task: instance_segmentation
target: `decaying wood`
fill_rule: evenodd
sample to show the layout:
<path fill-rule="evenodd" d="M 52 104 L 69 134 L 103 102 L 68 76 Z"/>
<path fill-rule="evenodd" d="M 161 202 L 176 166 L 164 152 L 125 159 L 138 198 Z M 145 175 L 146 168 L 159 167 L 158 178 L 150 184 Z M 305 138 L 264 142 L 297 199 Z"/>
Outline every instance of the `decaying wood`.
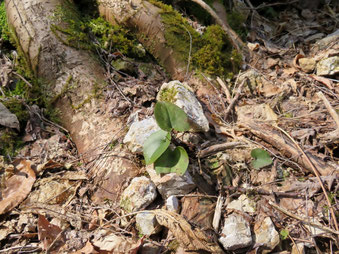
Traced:
<path fill-rule="evenodd" d="M 93 95 L 93 90 L 101 90 L 106 86 L 104 69 L 94 57 L 87 51 L 76 49 L 66 45 L 58 38 L 66 36 L 60 32 L 51 30 L 51 25 L 63 27 L 69 25 L 64 20 L 56 19 L 55 14 L 59 8 L 66 3 L 62 0 L 52 0 L 48 1 L 40 0 L 33 1 L 7 0 L 5 1 L 9 25 L 16 35 L 17 46 L 24 56 L 28 67 L 33 71 L 36 77 L 43 81 L 46 85 L 47 94 L 55 98 L 55 106 L 61 113 L 60 117 L 64 127 L 68 130 L 77 147 L 79 153 L 85 162 L 94 161 L 101 153 L 104 147 L 111 141 L 112 137 L 118 134 L 123 125 L 119 119 L 113 119 L 105 109 L 105 102 L 100 97 Z M 92 166 L 91 171 L 92 175 L 106 176 L 105 184 L 101 189 L 103 198 L 116 198 L 119 194 L 119 184 L 130 176 L 136 174 L 136 167 L 119 151 L 115 151 L 115 155 L 107 157 L 103 163 Z"/>
<path fill-rule="evenodd" d="M 256 123 L 253 121 L 249 121 L 245 122 L 241 122 L 239 125 L 245 127 L 252 133 L 256 136 L 262 139 L 266 142 L 270 144 L 280 151 L 284 156 L 299 164 L 313 174 L 313 170 L 309 164 L 307 160 L 298 150 L 295 146 L 289 139 L 285 138 L 276 130 L 272 126 L 268 124 L 262 123 Z M 320 175 L 324 176 L 334 174 L 338 174 L 339 166 L 334 164 L 330 162 L 325 162 L 320 158 L 314 155 L 309 152 L 305 153 L 307 154 L 314 165 L 319 171 Z"/>

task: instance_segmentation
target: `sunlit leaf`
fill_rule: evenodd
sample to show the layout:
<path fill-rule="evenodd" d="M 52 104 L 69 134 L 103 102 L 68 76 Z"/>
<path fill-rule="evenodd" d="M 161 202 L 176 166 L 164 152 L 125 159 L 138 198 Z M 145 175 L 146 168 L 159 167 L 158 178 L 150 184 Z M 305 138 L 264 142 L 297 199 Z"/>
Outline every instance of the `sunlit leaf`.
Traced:
<path fill-rule="evenodd" d="M 148 137 L 143 146 L 143 152 L 145 160 L 146 165 L 150 164 L 157 160 L 166 150 L 170 144 L 171 136 L 169 132 L 163 130 L 159 130 Z"/>
<path fill-rule="evenodd" d="M 259 169 L 269 165 L 273 162 L 268 152 L 262 149 L 256 148 L 251 151 L 251 156 L 255 159 L 252 161 L 252 165 L 255 169 Z"/>
<path fill-rule="evenodd" d="M 178 131 L 186 131 L 190 129 L 190 125 L 186 114 L 183 110 L 174 104 L 173 104 L 169 102 L 157 102 L 154 111 L 154 113 L 157 123 L 161 129 L 168 131 L 170 131 L 174 129 Z"/>
<path fill-rule="evenodd" d="M 189 163 L 189 159 L 186 150 L 182 147 L 178 146 L 180 147 L 176 147 L 174 151 L 173 151 L 168 147 L 166 151 L 156 160 L 154 164 L 156 172 L 159 174 L 162 173 L 176 173 L 180 175 L 182 175 L 185 173 Z"/>

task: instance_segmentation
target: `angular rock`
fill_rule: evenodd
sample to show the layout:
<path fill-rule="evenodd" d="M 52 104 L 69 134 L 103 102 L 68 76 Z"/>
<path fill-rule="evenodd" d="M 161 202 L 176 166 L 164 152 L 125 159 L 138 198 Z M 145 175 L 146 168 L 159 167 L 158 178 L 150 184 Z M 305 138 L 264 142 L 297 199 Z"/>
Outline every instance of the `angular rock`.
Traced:
<path fill-rule="evenodd" d="M 147 138 L 153 133 L 159 130 L 160 130 L 160 128 L 153 117 L 149 118 L 147 118 L 141 121 L 134 121 L 130 127 L 128 132 L 124 138 L 123 143 L 127 144 L 128 147 L 132 152 L 137 153 L 142 153 L 143 151 L 143 145 Z"/>
<path fill-rule="evenodd" d="M 186 83 L 182 83 L 176 80 L 168 83 L 164 83 L 161 87 L 159 92 L 157 96 L 157 101 L 167 101 L 173 103 L 184 110 L 187 115 L 191 121 L 192 125 L 192 131 L 202 131 L 207 132 L 209 129 L 209 123 L 203 112 L 202 106 L 201 105 L 195 96 L 193 90 Z"/>
<path fill-rule="evenodd" d="M 221 243 L 226 250 L 235 250 L 244 248 L 250 246 L 252 242 L 252 239 L 250 227 L 249 223 L 241 216 L 237 214 L 232 214 L 226 218 L 222 232 L 223 236 L 219 238 L 220 243 Z"/>
<path fill-rule="evenodd" d="M 176 212 L 178 213 L 180 208 L 179 203 L 179 201 L 177 197 L 172 195 L 173 196 L 168 197 L 166 201 L 166 206 L 167 210 L 171 211 Z"/>
<path fill-rule="evenodd" d="M 275 229 L 274 225 L 270 217 L 266 217 L 262 220 L 260 220 L 256 222 L 254 227 L 255 239 L 256 245 L 264 247 L 266 249 L 262 252 L 264 253 L 268 253 L 272 250 L 279 244 L 280 240 L 279 234 Z"/>
<path fill-rule="evenodd" d="M 316 61 L 314 59 L 308 58 L 303 58 L 299 59 L 299 65 L 302 70 L 307 73 L 308 73 L 312 72 L 315 68 L 316 64 Z"/>
<path fill-rule="evenodd" d="M 182 176 L 179 175 L 175 173 L 170 173 L 163 176 L 157 174 L 154 169 L 153 165 L 148 165 L 146 169 L 152 181 L 153 181 L 162 197 L 165 199 L 172 195 L 182 195 L 187 194 L 193 190 L 196 186 L 193 181 L 191 176 L 188 171 Z"/>
<path fill-rule="evenodd" d="M 255 212 L 256 204 L 253 200 L 249 199 L 245 194 L 243 194 L 236 200 L 234 200 L 227 205 L 227 209 L 235 209 L 244 212 L 250 213 L 254 213 Z"/>
<path fill-rule="evenodd" d="M 144 176 L 140 176 L 142 177 L 137 177 L 133 179 L 128 187 L 123 192 L 121 197 L 120 206 L 127 212 L 132 212 L 141 210 L 145 208 L 153 202 L 157 196 L 156 187 L 152 181 Z"/>
<path fill-rule="evenodd" d="M 143 212 L 136 215 L 136 225 L 138 229 L 141 234 L 149 236 L 156 233 L 160 232 L 161 228 L 160 224 L 157 222 L 156 217 L 153 213 L 147 212 Z"/>
<path fill-rule="evenodd" d="M 1 102 L 0 104 L 0 125 L 11 128 L 15 129 L 20 130 L 20 125 L 18 119 L 15 114 L 11 113 Z"/>
<path fill-rule="evenodd" d="M 334 56 L 322 60 L 318 62 L 317 67 L 317 75 L 334 75 L 338 73 L 339 73 L 339 56 Z"/>

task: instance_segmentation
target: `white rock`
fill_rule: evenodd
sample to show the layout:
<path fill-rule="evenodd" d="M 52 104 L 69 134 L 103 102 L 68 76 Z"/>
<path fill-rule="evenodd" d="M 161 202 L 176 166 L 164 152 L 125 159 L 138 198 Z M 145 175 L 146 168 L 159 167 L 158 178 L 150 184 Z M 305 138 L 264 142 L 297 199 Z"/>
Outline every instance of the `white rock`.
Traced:
<path fill-rule="evenodd" d="M 153 202 L 157 196 L 156 187 L 152 181 L 144 176 L 140 176 L 142 177 L 137 177 L 133 179 L 128 187 L 123 192 L 121 197 L 120 206 L 127 212 L 132 212 L 141 210 L 145 208 Z"/>
<path fill-rule="evenodd" d="M 157 101 L 168 101 L 173 103 L 184 110 L 187 115 L 192 122 L 193 126 L 192 131 L 203 131 L 207 132 L 209 129 L 209 123 L 203 112 L 202 106 L 197 99 L 192 89 L 186 83 L 182 83 L 176 80 L 168 83 L 164 83 L 161 87 L 159 92 L 157 96 Z"/>
<path fill-rule="evenodd" d="M 252 241 L 252 239 L 250 227 L 249 223 L 241 216 L 237 214 L 232 214 L 225 219 L 224 227 L 222 231 L 223 236 L 219 238 L 220 243 L 221 243 L 226 250 L 235 250 L 247 247 L 251 245 Z"/>
<path fill-rule="evenodd" d="M 322 60 L 318 62 L 317 67 L 317 75 L 333 75 L 339 73 L 339 56 L 334 56 Z"/>
<path fill-rule="evenodd" d="M 130 127 L 128 132 L 124 138 L 123 143 L 127 144 L 128 147 L 132 152 L 137 153 L 142 153 L 143 151 L 143 145 L 147 138 L 153 133 L 159 130 L 160 130 L 160 128 L 157 124 L 154 118 L 153 117 L 151 118 L 147 118 L 141 121 L 134 121 Z"/>
<path fill-rule="evenodd" d="M 171 211 L 176 212 L 178 213 L 180 208 L 179 205 L 179 201 L 177 197 L 172 195 L 173 196 L 168 197 L 166 201 L 166 206 L 167 210 Z"/>
<path fill-rule="evenodd" d="M 149 236 L 156 233 L 160 232 L 161 228 L 160 224 L 157 222 L 156 217 L 153 213 L 147 212 L 143 212 L 136 215 L 136 225 L 138 229 L 141 234 Z"/>
<path fill-rule="evenodd" d="M 173 173 L 165 174 L 164 176 L 158 175 L 154 169 L 154 165 L 150 165 L 146 167 L 146 169 L 152 181 L 153 181 L 162 197 L 165 199 L 172 195 L 182 195 L 187 194 L 193 190 L 196 186 L 193 181 L 191 176 L 187 170 L 183 176 L 177 175 L 179 174 Z"/>
<path fill-rule="evenodd" d="M 256 245 L 265 247 L 267 249 L 272 250 L 279 244 L 280 240 L 279 234 L 275 229 L 274 225 L 270 217 L 267 217 L 261 221 L 257 221 L 254 227 L 255 239 Z M 268 253 L 270 251 L 268 251 L 264 253 Z"/>
<path fill-rule="evenodd" d="M 244 212 L 250 213 L 254 213 L 255 211 L 256 203 L 252 200 L 248 198 L 245 194 L 243 194 L 236 200 L 234 200 L 227 205 L 227 209 L 235 209 Z"/>
<path fill-rule="evenodd" d="M 140 252 L 142 254 L 158 254 L 161 249 L 162 249 L 161 246 L 158 246 L 154 244 L 150 243 L 147 243 L 143 244 L 141 249 Z"/>

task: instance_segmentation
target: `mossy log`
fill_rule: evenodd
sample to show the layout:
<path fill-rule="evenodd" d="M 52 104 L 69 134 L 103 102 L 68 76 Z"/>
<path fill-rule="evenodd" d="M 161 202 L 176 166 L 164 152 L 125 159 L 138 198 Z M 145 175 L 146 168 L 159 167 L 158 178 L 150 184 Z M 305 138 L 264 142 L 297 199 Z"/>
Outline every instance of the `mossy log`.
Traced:
<path fill-rule="evenodd" d="M 97 199 L 106 198 L 116 200 L 121 190 L 122 181 L 127 181 L 129 177 L 134 176 L 138 170 L 130 160 L 122 157 L 123 151 L 117 146 L 117 150 L 105 155 L 106 159 L 102 160 L 102 151 L 114 137 L 118 136 L 124 126 L 119 119 L 112 119 L 106 110 L 104 101 L 100 97 L 100 88 L 106 87 L 105 78 L 105 71 L 94 56 L 88 51 L 76 49 L 67 45 L 59 38 L 65 35 L 52 32 L 51 26 L 67 27 L 67 21 L 60 19 L 56 19 L 56 13 L 66 4 L 72 5 L 71 1 L 55 0 L 37 0 L 33 1 L 5 0 L 9 26 L 20 56 L 25 58 L 28 67 L 45 87 L 41 87 L 50 98 L 55 98 L 55 106 L 60 111 L 60 115 L 63 126 L 68 130 L 77 147 L 79 154 L 87 164 L 91 177 L 102 187 L 99 195 L 96 195 Z M 100 181 L 100 176 L 105 176 L 105 180 Z M 68 11 L 72 11 L 72 6 L 68 6 Z"/>
<path fill-rule="evenodd" d="M 135 31 L 139 40 L 144 46 L 164 67 L 173 79 L 183 80 L 185 78 L 187 59 L 184 61 L 177 51 L 172 47 L 169 46 L 165 37 L 166 29 L 161 16 L 162 10 L 159 5 L 157 6 L 148 1 L 140 0 L 97 0 L 100 14 L 109 22 L 112 24 L 120 24 L 129 28 Z M 182 32 L 186 33 L 183 27 Z M 178 24 L 179 26 L 183 24 Z"/>

